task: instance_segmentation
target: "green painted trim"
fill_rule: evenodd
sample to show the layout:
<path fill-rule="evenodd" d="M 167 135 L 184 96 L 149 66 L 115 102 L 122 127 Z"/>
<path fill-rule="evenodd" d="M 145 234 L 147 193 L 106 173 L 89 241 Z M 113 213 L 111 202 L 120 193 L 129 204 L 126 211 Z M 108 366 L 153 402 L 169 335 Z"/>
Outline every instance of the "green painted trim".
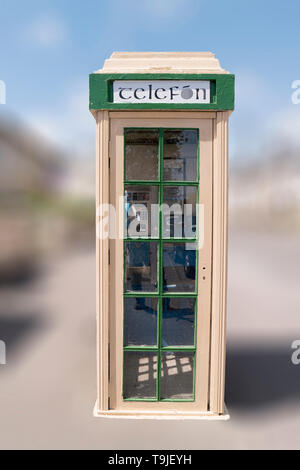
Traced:
<path fill-rule="evenodd" d="M 123 265 L 124 279 L 124 298 L 152 298 L 157 299 L 157 346 L 123 346 L 123 355 L 127 352 L 155 352 L 157 355 L 157 367 L 156 398 L 124 398 L 124 391 L 123 386 L 123 400 L 130 402 L 158 402 L 162 401 L 169 402 L 195 402 L 196 355 L 197 341 L 198 307 L 197 303 L 199 254 L 196 249 L 195 284 L 195 292 L 179 292 L 171 293 L 163 290 L 163 249 L 164 243 L 197 243 L 199 232 L 199 221 L 197 217 L 197 238 L 162 238 L 163 228 L 162 212 L 160 209 L 159 214 L 159 234 L 158 238 L 152 238 L 148 237 L 136 238 L 132 237 L 124 239 Z M 125 243 L 138 242 L 142 242 L 157 243 L 158 247 L 157 280 L 157 292 L 141 292 L 125 291 Z M 163 300 L 167 298 L 191 298 L 195 300 L 194 313 L 194 346 L 174 346 L 162 347 L 162 332 Z M 162 352 L 189 352 L 194 354 L 193 381 L 193 399 L 169 399 L 161 398 L 161 372 Z M 197 187 L 197 201 L 199 204 L 200 153 L 200 136 L 198 131 L 197 134 L 198 143 L 197 150 L 197 181 L 188 182 L 174 181 L 164 181 L 163 176 L 164 168 L 163 164 L 164 152 L 164 130 L 182 130 L 177 128 L 151 128 L 159 131 L 158 156 L 158 180 L 154 181 L 124 181 L 124 191 L 127 185 L 149 185 L 158 187 L 158 203 L 161 208 L 163 202 L 164 190 L 164 186 L 184 186 Z M 124 156 L 123 163 L 125 176 L 125 158 L 126 140 L 124 135 Z M 124 213 L 125 220 L 124 221 L 126 228 L 126 214 Z M 124 383 L 124 368 L 123 370 L 123 385 Z M 135 128 L 127 128 L 124 130 L 131 129 Z"/>
<path fill-rule="evenodd" d="M 196 352 L 196 347 L 194 346 L 161 346 L 161 350 L 165 352 L 182 352 Z M 124 346 L 124 351 L 143 352 L 155 352 L 159 350 L 158 346 Z"/>
<path fill-rule="evenodd" d="M 132 180 L 126 181 L 125 179 L 124 184 L 127 185 L 140 185 L 147 186 L 159 186 L 160 183 L 158 181 L 144 180 Z"/>
<path fill-rule="evenodd" d="M 193 346 L 169 346 L 167 347 L 163 347 L 160 349 L 164 352 L 195 352 L 195 347 Z"/>
<path fill-rule="evenodd" d="M 169 346 L 167 347 L 162 347 L 160 348 L 162 352 L 196 352 L 196 348 L 193 346 Z M 123 351 L 140 352 L 158 352 L 159 347 L 155 346 L 125 346 Z"/>
<path fill-rule="evenodd" d="M 178 402 L 177 403 L 181 402 L 182 403 L 195 402 L 195 399 L 161 399 L 160 402 L 167 402 L 174 403 Z"/>
<path fill-rule="evenodd" d="M 123 401 L 126 402 L 156 402 L 159 401 L 155 398 L 123 398 Z"/>
<path fill-rule="evenodd" d="M 170 237 L 171 238 L 161 238 L 159 237 L 155 238 L 151 238 L 146 236 L 144 237 L 137 237 L 125 238 L 124 241 L 127 242 L 156 242 L 161 241 L 164 243 L 197 243 L 197 238 L 183 238 L 179 239 Z"/>
<path fill-rule="evenodd" d="M 196 181 L 183 181 L 177 180 L 179 181 L 163 181 L 163 183 L 160 183 L 166 186 L 195 186 L 197 187 L 199 183 Z M 146 180 L 148 181 L 142 180 L 131 180 L 123 182 L 126 185 L 133 185 L 158 186 L 161 184 L 157 181 L 152 181 Z"/>
<path fill-rule="evenodd" d="M 196 298 L 198 294 L 194 293 L 184 293 L 186 292 L 178 293 L 168 293 L 168 292 L 160 294 L 157 292 L 149 292 L 135 291 L 137 292 L 132 291 L 130 292 L 125 292 L 124 294 L 124 298 L 134 298 L 136 297 L 141 298 L 145 297 L 146 298 L 160 298 L 158 297 L 167 298 Z"/>
<path fill-rule="evenodd" d="M 90 75 L 90 97 L 89 104 L 90 110 L 156 110 L 168 110 L 181 109 L 190 110 L 194 109 L 203 110 L 233 110 L 235 97 L 235 76 L 231 74 L 177 74 L 163 73 L 151 74 L 123 73 L 110 74 L 94 73 Z M 137 103 L 113 103 L 112 89 L 114 80 L 209 80 L 211 83 L 211 103 L 207 104 L 180 104 L 158 103 L 145 103 L 141 104 Z"/>

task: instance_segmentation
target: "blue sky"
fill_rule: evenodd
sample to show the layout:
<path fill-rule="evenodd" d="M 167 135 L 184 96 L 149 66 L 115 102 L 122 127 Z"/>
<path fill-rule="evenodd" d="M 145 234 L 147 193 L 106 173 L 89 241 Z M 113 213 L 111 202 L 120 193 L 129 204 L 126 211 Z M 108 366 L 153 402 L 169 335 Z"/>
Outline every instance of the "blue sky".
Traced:
<path fill-rule="evenodd" d="M 71 151 L 82 153 L 92 152 L 94 144 L 94 122 L 88 111 L 88 74 L 102 66 L 105 59 L 114 51 L 210 51 L 215 52 L 223 67 L 236 75 L 237 84 L 236 109 L 231 121 L 231 149 L 234 156 L 253 154 L 259 152 L 277 138 L 290 138 L 297 144 L 300 127 L 300 107 L 291 104 L 291 82 L 300 78 L 299 61 L 299 29 L 300 1 L 283 1 L 193 0 L 97 0 L 25 0 L 0 0 L 0 79 L 5 81 L 7 89 L 7 109 L 12 110 L 54 141 Z"/>

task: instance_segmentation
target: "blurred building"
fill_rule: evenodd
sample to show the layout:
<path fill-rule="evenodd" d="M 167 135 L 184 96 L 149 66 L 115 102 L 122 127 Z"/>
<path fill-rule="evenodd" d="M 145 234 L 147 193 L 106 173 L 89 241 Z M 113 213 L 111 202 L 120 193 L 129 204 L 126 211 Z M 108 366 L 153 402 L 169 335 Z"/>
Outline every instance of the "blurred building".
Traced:
<path fill-rule="evenodd" d="M 0 280 L 6 280 L 20 278 L 32 270 L 35 256 L 38 250 L 37 232 L 35 218 L 39 205 L 54 195 L 57 187 L 58 181 L 63 169 L 63 155 L 56 149 L 50 146 L 48 142 L 37 136 L 14 117 L 1 113 L 0 126 L 0 222 L 1 226 L 0 235 Z"/>
<path fill-rule="evenodd" d="M 266 231 L 271 230 L 296 231 L 300 230 L 300 167 L 299 150 L 295 148 L 290 148 L 283 145 L 274 146 L 272 153 L 266 154 L 254 160 L 247 160 L 242 164 L 231 164 L 229 210 L 231 222 L 234 226 Z"/>
<path fill-rule="evenodd" d="M 63 160 L 62 155 L 47 142 L 43 139 L 39 138 L 28 129 L 16 121 L 12 122 L 6 122 L 2 119 L 0 122 L 0 192 L 1 198 L 14 198 L 18 196 L 25 197 L 38 193 L 55 191 L 57 179 L 61 172 Z"/>

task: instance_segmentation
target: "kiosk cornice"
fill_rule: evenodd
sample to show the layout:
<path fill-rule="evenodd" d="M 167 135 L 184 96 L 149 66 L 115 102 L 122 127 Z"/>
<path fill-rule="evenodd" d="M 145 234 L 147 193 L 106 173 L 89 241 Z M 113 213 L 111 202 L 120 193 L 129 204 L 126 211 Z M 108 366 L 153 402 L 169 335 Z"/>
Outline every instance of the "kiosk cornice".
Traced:
<path fill-rule="evenodd" d="M 192 110 L 210 110 L 229 111 L 234 109 L 234 75 L 230 74 L 220 66 L 218 59 L 211 52 L 188 53 L 182 52 L 166 53 L 150 52 L 143 53 L 117 52 L 106 60 L 103 68 L 90 75 L 90 109 L 93 114 L 98 110 L 151 110 L 169 110 L 173 109 Z M 175 92 L 169 100 L 169 93 L 163 93 L 166 84 L 170 90 L 173 84 L 174 90 L 177 90 L 178 82 L 182 82 L 182 87 L 186 88 L 190 87 L 194 90 L 193 95 L 182 94 L 182 99 L 175 98 Z M 144 96 L 143 91 L 145 87 L 148 89 L 156 84 L 160 90 L 152 95 Z M 209 99 L 201 100 L 203 87 L 209 90 Z M 119 82 L 119 97 L 116 93 L 115 83 Z M 124 85 L 124 91 L 120 87 L 122 81 Z M 133 97 L 131 91 L 136 94 Z"/>

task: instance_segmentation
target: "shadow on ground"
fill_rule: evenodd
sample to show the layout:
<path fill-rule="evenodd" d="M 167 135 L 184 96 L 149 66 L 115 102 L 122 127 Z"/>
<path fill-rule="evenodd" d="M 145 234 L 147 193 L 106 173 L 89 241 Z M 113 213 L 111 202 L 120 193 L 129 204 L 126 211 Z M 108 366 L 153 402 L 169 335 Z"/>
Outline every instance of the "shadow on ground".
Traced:
<path fill-rule="evenodd" d="M 33 263 L 28 263 L 30 264 L 25 264 L 21 266 L 13 267 L 9 268 L 5 267 L 5 269 L 0 267 L 0 287 L 12 287 L 16 288 L 24 286 L 33 282 L 40 277 L 41 273 L 41 268 L 37 266 L 37 265 Z"/>
<path fill-rule="evenodd" d="M 41 314 L 32 313 L 20 314 L 9 314 L 2 315 L 0 312 L 0 339 L 5 342 L 7 358 L 15 355 L 19 350 L 23 346 L 30 341 L 30 339 L 38 333 L 45 327 L 45 321 Z"/>
<path fill-rule="evenodd" d="M 228 407 L 250 411 L 258 407 L 268 407 L 280 401 L 299 401 L 300 405 L 300 365 L 296 366 L 292 364 L 291 359 L 292 351 L 287 341 L 286 345 L 275 345 L 268 347 L 260 345 L 228 348 L 227 355 L 226 382 L 226 402 Z"/>

